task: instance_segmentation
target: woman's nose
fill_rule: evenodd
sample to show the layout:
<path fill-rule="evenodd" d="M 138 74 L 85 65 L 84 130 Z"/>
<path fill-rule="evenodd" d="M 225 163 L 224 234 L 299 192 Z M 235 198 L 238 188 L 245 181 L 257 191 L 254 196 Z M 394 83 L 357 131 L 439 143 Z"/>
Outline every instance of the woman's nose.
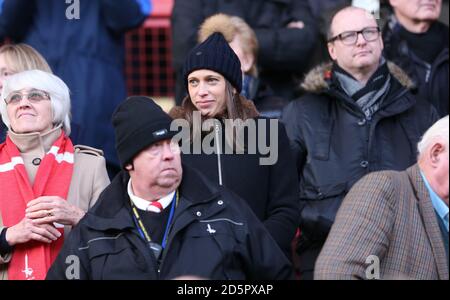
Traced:
<path fill-rule="evenodd" d="M 206 85 L 207 84 L 201 83 L 199 84 L 199 88 L 198 92 L 200 96 L 201 95 L 203 96 L 208 94 L 208 89 Z"/>

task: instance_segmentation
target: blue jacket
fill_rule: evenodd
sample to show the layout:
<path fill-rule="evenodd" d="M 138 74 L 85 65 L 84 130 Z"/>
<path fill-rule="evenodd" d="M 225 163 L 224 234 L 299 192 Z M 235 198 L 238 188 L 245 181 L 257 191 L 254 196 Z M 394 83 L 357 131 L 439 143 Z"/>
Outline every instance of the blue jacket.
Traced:
<path fill-rule="evenodd" d="M 73 129 L 72 138 L 74 142 L 91 146 L 104 150 L 108 163 L 118 165 L 118 161 L 115 153 L 113 128 L 110 121 L 112 113 L 117 105 L 126 98 L 126 89 L 124 75 L 124 33 L 131 28 L 139 26 L 151 12 L 151 0 L 118 0 L 110 1 L 106 0 L 72 1 L 72 4 L 57 0 L 0 0 L 0 39 L 6 35 L 16 42 L 24 42 L 34 47 L 47 59 L 55 74 L 62 78 L 71 90 L 72 102 L 72 124 Z M 74 12 L 73 7 L 79 2 L 79 19 L 69 19 L 66 15 Z"/>

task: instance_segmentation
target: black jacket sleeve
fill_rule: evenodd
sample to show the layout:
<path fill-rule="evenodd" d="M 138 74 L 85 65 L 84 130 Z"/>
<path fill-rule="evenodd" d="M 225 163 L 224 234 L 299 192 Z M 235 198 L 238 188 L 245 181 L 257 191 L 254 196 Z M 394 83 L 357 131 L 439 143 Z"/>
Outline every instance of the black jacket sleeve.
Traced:
<path fill-rule="evenodd" d="M 0 0 L 0 40 L 6 37 L 10 37 L 14 40 L 20 40 L 24 37 L 32 22 L 32 17 L 34 13 L 35 7 L 35 0 Z"/>
<path fill-rule="evenodd" d="M 6 233 L 8 228 L 0 228 L 0 256 L 4 256 L 7 254 L 12 252 L 13 251 L 13 247 L 11 247 L 8 243 L 6 239 Z"/>
<path fill-rule="evenodd" d="M 66 239 L 62 248 L 56 259 L 47 273 L 46 280 L 89 280 L 90 278 L 88 268 L 88 262 L 87 251 L 82 247 L 88 247 L 83 243 L 82 236 L 82 231 L 83 225 L 81 221 L 77 226 L 74 227 L 67 239 Z"/>
<path fill-rule="evenodd" d="M 251 262 L 253 271 L 249 279 L 252 280 L 293 280 L 294 276 L 293 267 L 271 236 L 253 214 L 252 218 L 248 217 L 249 223 L 249 235 L 247 238 L 247 251 L 249 251 L 249 261 Z"/>
<path fill-rule="evenodd" d="M 298 99 L 290 103 L 285 107 L 283 111 L 281 120 L 285 127 L 288 139 L 289 139 L 290 145 L 295 164 L 297 168 L 297 173 L 299 177 L 306 161 L 307 151 L 304 145 L 304 142 L 302 138 L 299 123 L 302 118 L 300 114 L 298 104 Z"/>
<path fill-rule="evenodd" d="M 299 100 L 295 100 L 288 104 L 283 111 L 281 122 L 285 125 L 287 135 L 290 143 L 290 147 L 297 171 L 298 176 L 297 181 L 298 186 L 300 186 L 300 180 L 302 173 L 303 168 L 306 162 L 307 154 L 307 150 L 305 144 L 301 135 L 301 129 L 299 123 L 302 119 L 301 112 L 299 105 Z M 299 201 L 300 214 L 304 206 L 303 206 L 302 202 Z M 298 224 L 301 227 L 302 220 L 300 215 Z M 298 195 L 300 200 L 300 190 Z"/>
<path fill-rule="evenodd" d="M 258 61 L 262 68 L 278 71 L 284 71 L 301 72 L 309 64 L 318 36 L 318 29 L 315 21 L 313 17 L 307 0 L 303 0 L 289 1 L 285 0 L 283 1 L 266 1 L 258 21 L 253 28 L 256 33 L 260 49 Z M 304 23 L 304 29 L 290 28 L 287 27 L 289 23 L 295 21 L 300 21 Z M 271 18 L 280 18 L 284 18 L 281 23 L 277 20 L 271 20 Z M 273 14 L 276 10 L 281 11 L 278 16 Z M 278 22 L 278 26 L 273 26 L 274 22 Z"/>
<path fill-rule="evenodd" d="M 237 246 L 236 252 L 240 254 L 235 257 L 243 263 L 244 270 L 247 276 L 246 280 L 287 280 L 294 279 L 293 267 L 289 261 L 266 228 L 247 205 L 244 200 L 240 199 L 236 194 L 226 189 L 222 189 L 222 194 L 224 198 L 229 199 L 234 209 L 238 209 L 232 213 L 241 216 L 245 222 L 246 230 L 239 231 L 235 232 L 239 240 L 244 241 Z"/>
<path fill-rule="evenodd" d="M 299 190 L 298 179 L 287 135 L 283 124 L 278 121 L 278 159 L 276 163 L 271 166 L 270 175 L 270 189 L 269 202 L 267 208 L 267 217 L 264 224 L 278 244 L 286 254 L 289 254 L 292 241 L 299 224 Z"/>
<path fill-rule="evenodd" d="M 102 9 L 102 13 L 105 21 L 108 27 L 112 30 L 116 32 L 124 32 L 132 28 L 140 25 L 151 12 L 151 8 L 150 3 L 152 2 L 147 1 L 149 5 L 144 5 L 142 0 L 116 0 L 112 1 L 108 0 L 101 0 Z M 141 4 L 138 2 L 142 2 Z"/>

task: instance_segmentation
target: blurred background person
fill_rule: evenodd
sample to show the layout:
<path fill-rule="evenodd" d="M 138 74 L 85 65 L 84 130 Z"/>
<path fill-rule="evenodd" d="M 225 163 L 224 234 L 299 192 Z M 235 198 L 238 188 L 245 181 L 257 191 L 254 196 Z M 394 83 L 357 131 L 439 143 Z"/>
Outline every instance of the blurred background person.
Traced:
<path fill-rule="evenodd" d="M 386 57 L 394 62 L 404 69 L 413 80 L 418 89 L 419 96 L 427 100 L 434 105 L 441 117 L 449 114 L 449 32 L 448 26 L 440 22 L 439 18 L 441 14 L 442 0 L 388 0 L 392 9 L 392 14 L 387 25 L 384 30 L 383 37 L 385 44 L 385 53 Z"/>
<path fill-rule="evenodd" d="M 36 69 L 52 73 L 52 72 L 48 64 L 40 53 L 30 46 L 25 44 L 8 44 L 0 47 L 0 94 L 3 87 L 3 82 L 9 76 L 22 71 Z M 1 114 L 0 117 L 0 143 L 4 142 L 6 135 L 6 128 L 1 119 Z"/>
<path fill-rule="evenodd" d="M 188 53 L 197 43 L 197 32 L 200 25 L 207 18 L 218 13 L 241 17 L 255 31 L 259 45 L 258 60 L 261 79 L 273 89 L 275 95 L 289 100 L 294 98 L 298 80 L 309 68 L 310 60 L 317 38 L 317 28 L 316 23 L 310 11 L 308 0 L 286 0 L 282 1 L 270 0 L 263 1 L 243 0 L 175 0 L 172 15 L 173 49 L 173 62 L 176 74 L 177 86 L 176 101 L 179 106 L 187 92 L 184 89 L 184 80 L 182 72 L 185 58 Z"/>
<path fill-rule="evenodd" d="M 113 0 L 70 1 L 50 0 L 0 0 L 0 40 L 6 35 L 15 42 L 24 42 L 36 48 L 47 60 L 55 73 L 65 81 L 71 90 L 73 105 L 72 117 L 73 128 L 78 130 L 71 135 L 75 142 L 98 148 L 104 151 L 109 173 L 112 177 L 120 169 L 114 148 L 114 138 L 113 129 L 110 123 L 111 115 L 115 108 L 126 96 L 126 89 L 124 75 L 124 34 L 130 29 L 140 26 L 151 11 L 151 0 Z"/>
<path fill-rule="evenodd" d="M 12 75 L 4 83 L 0 108 L 4 122 L 8 129 L 7 141 L 0 145 L 0 238 L 0 279 L 44 279 L 47 271 L 62 246 L 64 239 L 64 225 L 67 231 L 75 226 L 94 203 L 109 181 L 101 151 L 83 146 L 73 146 L 70 137 L 70 102 L 69 89 L 63 81 L 54 75 L 38 70 L 31 70 Z"/>
<path fill-rule="evenodd" d="M 280 118 L 283 107 L 289 102 L 287 100 L 280 97 L 275 96 L 272 89 L 259 78 L 259 73 L 257 63 L 259 44 L 255 33 L 245 21 L 239 17 L 222 14 L 216 14 L 206 19 L 199 29 L 199 43 L 205 41 L 212 33 L 217 32 L 221 33 L 225 38 L 240 60 L 242 72 L 243 72 L 242 90 L 241 94 L 246 98 L 253 101 L 261 116 L 275 118 Z"/>

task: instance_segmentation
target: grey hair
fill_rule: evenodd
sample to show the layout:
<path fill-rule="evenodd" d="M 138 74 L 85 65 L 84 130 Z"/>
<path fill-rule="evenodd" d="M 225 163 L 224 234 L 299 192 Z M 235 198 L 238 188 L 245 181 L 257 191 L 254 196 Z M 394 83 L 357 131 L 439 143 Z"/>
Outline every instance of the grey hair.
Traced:
<path fill-rule="evenodd" d="M 14 74 L 7 78 L 4 84 L 1 95 L 0 108 L 0 112 L 4 123 L 11 131 L 9 117 L 7 113 L 7 108 L 4 99 L 12 92 L 32 88 L 41 90 L 46 92 L 50 95 L 53 117 L 53 127 L 62 125 L 62 128 L 68 137 L 71 133 L 70 116 L 71 104 L 69 87 L 58 77 L 50 73 L 39 70 L 30 70 Z"/>
<path fill-rule="evenodd" d="M 419 157 L 438 139 L 444 139 L 445 143 L 446 150 L 448 151 L 449 141 L 449 116 L 447 115 L 435 123 L 426 131 L 421 140 L 418 144 L 418 149 Z"/>

